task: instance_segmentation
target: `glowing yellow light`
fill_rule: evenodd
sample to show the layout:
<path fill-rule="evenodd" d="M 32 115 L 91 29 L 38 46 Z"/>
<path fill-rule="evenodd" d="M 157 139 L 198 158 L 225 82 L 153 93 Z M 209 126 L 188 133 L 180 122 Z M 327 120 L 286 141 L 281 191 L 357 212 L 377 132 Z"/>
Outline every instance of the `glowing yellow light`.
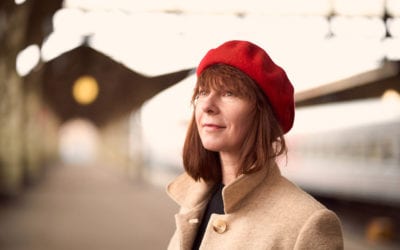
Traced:
<path fill-rule="evenodd" d="M 77 79 L 74 84 L 72 89 L 73 95 L 75 99 L 79 104 L 83 105 L 87 105 L 91 103 L 97 98 L 99 90 L 97 80 L 91 76 L 82 76 Z"/>
<path fill-rule="evenodd" d="M 382 98 L 382 100 L 387 101 L 391 101 L 395 102 L 393 101 L 399 102 L 400 100 L 400 95 L 396 90 L 392 89 L 389 89 L 385 91 L 381 98 Z"/>

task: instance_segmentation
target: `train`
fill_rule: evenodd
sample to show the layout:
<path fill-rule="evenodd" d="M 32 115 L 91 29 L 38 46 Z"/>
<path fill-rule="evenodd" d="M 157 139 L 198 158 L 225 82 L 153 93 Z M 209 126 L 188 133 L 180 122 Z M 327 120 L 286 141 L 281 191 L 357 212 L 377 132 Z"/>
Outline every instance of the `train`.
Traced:
<path fill-rule="evenodd" d="M 388 98 L 373 98 L 362 100 L 300 108 L 297 113 L 297 125 L 287 136 L 289 147 L 287 162 L 281 160 L 281 167 L 282 173 L 307 190 L 315 194 L 343 199 L 380 203 L 391 205 L 400 206 L 400 99 L 395 91 L 393 97 Z"/>

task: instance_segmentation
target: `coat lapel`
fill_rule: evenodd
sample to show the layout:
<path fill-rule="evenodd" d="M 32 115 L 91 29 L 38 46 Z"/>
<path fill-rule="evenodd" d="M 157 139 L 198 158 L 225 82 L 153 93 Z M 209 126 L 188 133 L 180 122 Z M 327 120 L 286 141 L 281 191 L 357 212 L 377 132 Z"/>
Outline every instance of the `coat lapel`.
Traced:
<path fill-rule="evenodd" d="M 177 237 L 178 235 L 180 249 L 185 250 L 191 249 L 195 237 L 210 195 L 212 194 L 210 192 L 214 184 L 201 181 L 195 182 L 191 177 L 186 174 L 182 174 L 173 181 L 167 188 L 167 192 L 172 199 L 179 204 L 181 208 L 178 214 L 175 215 L 176 229 Z"/>
<path fill-rule="evenodd" d="M 185 214 L 179 213 L 175 215 L 176 227 L 177 232 L 179 241 L 180 249 L 184 250 L 188 250 L 191 249 L 193 243 L 199 226 L 201 221 L 202 213 L 203 215 L 203 210 L 194 210 L 196 211 L 191 211 Z"/>

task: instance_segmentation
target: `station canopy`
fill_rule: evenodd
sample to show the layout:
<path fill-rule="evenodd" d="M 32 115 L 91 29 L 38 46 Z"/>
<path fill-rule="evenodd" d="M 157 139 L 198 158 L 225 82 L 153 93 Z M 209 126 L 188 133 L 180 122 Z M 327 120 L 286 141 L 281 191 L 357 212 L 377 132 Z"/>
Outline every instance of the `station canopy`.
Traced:
<path fill-rule="evenodd" d="M 397 62 L 400 57 L 400 28 L 400 0 L 301 0 L 296 1 L 284 0 L 280 1 L 264 0 L 230 1 L 159 0 L 145 1 L 119 0 L 110 1 L 102 0 L 65 0 L 62 8 L 53 15 L 54 30 L 46 39 L 40 49 L 40 55 L 43 61 L 48 61 L 67 51 L 86 43 L 91 47 L 107 55 L 116 61 L 144 75 L 153 76 L 195 67 L 207 50 L 217 46 L 226 40 L 237 39 L 249 40 L 261 46 L 269 53 L 276 63 L 283 67 L 294 84 L 296 92 L 299 92 L 367 72 L 375 72 L 383 68 L 379 77 L 389 77 L 398 73 L 397 67 L 387 66 L 387 62 Z"/>

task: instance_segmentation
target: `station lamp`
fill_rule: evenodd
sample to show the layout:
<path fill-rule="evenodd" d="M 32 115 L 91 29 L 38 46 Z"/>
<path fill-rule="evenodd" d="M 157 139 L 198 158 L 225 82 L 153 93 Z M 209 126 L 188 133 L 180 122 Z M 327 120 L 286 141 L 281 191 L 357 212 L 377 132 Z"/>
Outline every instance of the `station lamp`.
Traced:
<path fill-rule="evenodd" d="M 98 84 L 95 78 L 89 75 L 85 75 L 80 77 L 75 81 L 73 85 L 72 92 L 74 98 L 77 102 L 78 103 L 82 105 L 88 105 L 92 103 L 97 97 L 99 92 L 99 89 Z"/>

